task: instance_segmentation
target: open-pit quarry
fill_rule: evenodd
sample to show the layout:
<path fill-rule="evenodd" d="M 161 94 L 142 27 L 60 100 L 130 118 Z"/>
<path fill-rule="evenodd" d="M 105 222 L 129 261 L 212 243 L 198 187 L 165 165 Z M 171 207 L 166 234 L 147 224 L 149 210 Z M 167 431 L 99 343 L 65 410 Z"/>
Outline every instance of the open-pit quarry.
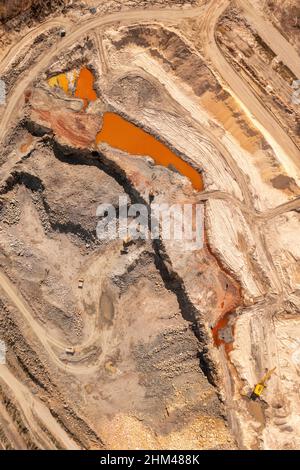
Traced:
<path fill-rule="evenodd" d="M 298 1 L 216 0 L 33 1 L 0 3 L 0 441 L 0 449 L 106 449 L 284 450 L 300 448 L 300 62 L 300 18 Z M 191 249 L 179 241 L 161 237 L 98 237 L 101 204 L 116 208 L 112 224 L 122 224 L 119 199 L 151 209 L 151 203 L 199 206 L 203 213 L 202 244 Z"/>

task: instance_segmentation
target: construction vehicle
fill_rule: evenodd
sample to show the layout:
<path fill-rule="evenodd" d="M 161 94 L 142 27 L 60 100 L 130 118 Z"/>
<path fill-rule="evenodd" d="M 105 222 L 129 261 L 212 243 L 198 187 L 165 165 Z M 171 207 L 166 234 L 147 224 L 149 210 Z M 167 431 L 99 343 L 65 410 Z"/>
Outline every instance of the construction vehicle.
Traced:
<path fill-rule="evenodd" d="M 73 347 L 67 347 L 65 350 L 66 354 L 70 355 L 74 355 L 75 351 L 75 348 Z"/>
<path fill-rule="evenodd" d="M 266 372 L 266 373 L 261 380 L 261 381 L 256 384 L 251 394 L 250 398 L 253 400 L 255 400 L 260 397 L 264 390 L 266 386 L 266 382 L 270 379 L 271 376 L 274 372 L 276 368 L 275 366 L 274 368 Z"/>

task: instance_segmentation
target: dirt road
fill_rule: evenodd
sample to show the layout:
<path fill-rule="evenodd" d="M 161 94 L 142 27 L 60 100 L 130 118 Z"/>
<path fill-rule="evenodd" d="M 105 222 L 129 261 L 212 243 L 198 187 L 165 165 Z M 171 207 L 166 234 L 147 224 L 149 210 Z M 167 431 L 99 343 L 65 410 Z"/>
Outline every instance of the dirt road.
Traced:
<path fill-rule="evenodd" d="M 53 362 L 61 369 L 76 374 L 87 374 L 91 373 L 97 369 L 99 365 L 91 366 L 69 365 L 59 359 L 51 346 L 51 345 L 63 352 L 69 345 L 57 340 L 57 339 L 52 336 L 48 335 L 44 328 L 35 320 L 34 315 L 30 308 L 15 287 L 3 272 L 0 272 L 0 284 L 1 288 L 6 295 L 15 306 L 28 323 L 31 329 L 37 337 Z"/>
<path fill-rule="evenodd" d="M 237 74 L 223 56 L 216 43 L 214 34 L 218 18 L 229 4 L 228 0 L 212 1 L 204 7 L 182 10 L 161 10 L 131 11 L 111 14 L 104 17 L 95 17 L 78 26 L 71 28 L 69 33 L 54 46 L 47 53 L 16 85 L 8 100 L 8 103 L 1 121 L 0 141 L 3 141 L 18 107 L 22 103 L 24 91 L 40 73 L 44 71 L 52 60 L 66 48 L 84 36 L 87 32 L 115 22 L 126 23 L 157 20 L 169 23 L 185 18 L 202 16 L 202 27 L 200 32 L 205 53 L 213 65 L 214 69 L 227 84 L 230 90 L 254 121 L 263 127 L 265 133 L 284 150 L 285 161 L 289 166 L 291 161 L 297 171 L 300 167 L 299 151 L 275 119 L 265 108 L 249 87 Z M 240 201 L 233 196 L 221 191 L 213 191 L 200 194 L 198 200 L 223 199 L 231 203 L 237 204 L 251 223 L 255 220 L 259 222 L 267 220 L 291 210 L 300 209 L 300 197 L 262 213 L 254 210 L 246 176 L 228 150 L 218 141 L 217 137 L 203 130 L 203 138 L 212 143 L 219 150 L 229 169 L 235 177 L 242 191 L 244 201 Z M 102 357 L 92 366 L 82 365 L 79 360 L 77 364 L 67 364 L 58 357 L 69 345 L 64 343 L 49 335 L 36 319 L 34 313 L 9 279 L 0 271 L 0 281 L 1 289 L 22 315 L 47 352 L 50 358 L 57 367 L 73 374 L 93 374 L 99 367 Z M 76 448 L 76 445 L 54 420 L 48 409 L 33 396 L 10 372 L 6 366 L 0 366 L 0 376 L 12 390 L 28 422 L 32 423 L 33 432 L 38 435 L 39 429 L 34 423 L 36 415 L 43 423 L 47 422 L 47 426 L 66 448 Z M 273 283 L 280 290 L 280 279 L 265 243 L 259 224 L 253 226 L 253 233 L 266 267 L 274 279 Z M 20 44 L 12 49 L 4 59 L 4 65 L 10 63 L 17 49 L 29 44 L 36 34 L 40 34 L 52 25 L 50 20 L 26 36 Z M 92 345 L 97 337 L 96 322 L 91 328 L 90 335 L 87 341 L 79 346 L 79 351 Z M 241 1 L 241 4 L 246 5 L 246 13 L 256 25 L 256 13 L 247 7 L 247 2 Z M 277 36 L 276 43 L 277 54 L 283 54 L 284 43 Z M 260 20 L 258 27 L 268 29 L 264 34 L 270 41 L 271 30 L 265 26 L 264 20 Z M 40 436 L 41 446 L 52 446 L 48 436 Z M 197 120 L 197 110 L 192 106 L 185 107 Z M 224 356 L 224 376 L 228 375 L 228 384 L 230 380 L 226 364 L 227 360 Z M 100 38 L 99 43 L 100 60 L 104 58 Z M 231 386 L 227 392 L 231 404 Z M 299 69 L 292 58 L 294 70 Z M 99 296 L 101 293 L 101 281 L 99 281 Z M 91 270 L 90 275 L 95 276 L 96 271 Z M 105 276 L 105 269 L 101 275 Z"/>
<path fill-rule="evenodd" d="M 55 20 L 55 19 L 47 21 L 28 33 L 22 38 L 21 42 L 18 42 L 12 47 L 9 50 L 0 60 L 0 74 L 2 74 L 5 70 L 18 55 L 23 48 L 28 47 L 32 44 L 35 39 L 41 34 L 52 28 L 59 27 L 57 28 L 63 27 L 67 32 L 70 27 L 70 21 L 62 18 L 59 20 Z"/>
<path fill-rule="evenodd" d="M 44 327 L 35 319 L 35 315 L 21 294 L 10 280 L 4 273 L 0 271 L 0 290 L 2 290 L 19 312 L 23 316 L 33 332 L 37 337 L 53 362 L 57 367 L 66 372 L 79 375 L 86 375 L 95 373 L 99 368 L 100 364 L 105 360 L 107 341 L 110 332 L 103 334 L 104 339 L 101 343 L 101 353 L 96 362 L 92 365 L 82 364 L 80 361 L 72 363 L 67 363 L 67 357 L 63 360 L 59 359 L 59 354 L 63 353 L 70 345 L 56 339 L 53 335 L 49 335 Z M 93 279 L 97 278 L 97 290 L 98 304 L 102 293 L 102 282 L 105 277 L 113 268 L 113 264 L 119 264 L 120 250 L 118 249 L 110 253 L 105 252 L 105 256 L 97 257 L 94 261 L 90 263 L 88 268 L 83 274 L 86 285 L 94 286 Z M 93 323 L 89 332 L 88 338 L 82 343 L 76 346 L 76 357 L 80 358 L 80 354 L 86 350 L 99 343 L 100 335 L 97 319 L 101 312 L 95 312 Z M 87 297 L 91 298 L 91 293 L 86 287 L 85 292 Z M 138 249 L 136 256 L 141 255 Z"/>
<path fill-rule="evenodd" d="M 201 15 L 205 11 L 205 7 L 200 7 L 184 10 L 176 9 L 129 11 L 119 13 L 115 13 L 90 19 L 81 25 L 73 27 L 75 30 L 69 34 L 49 50 L 47 54 L 35 65 L 27 75 L 23 77 L 16 85 L 13 93 L 8 99 L 8 104 L 6 108 L 0 124 L 0 142 L 2 142 L 8 129 L 11 118 L 16 112 L 17 106 L 22 102 L 22 98 L 25 90 L 31 83 L 34 78 L 45 69 L 52 59 L 66 48 L 81 38 L 89 31 L 95 28 L 117 22 L 121 23 L 129 23 L 139 21 L 149 21 L 162 20 L 166 22 L 172 22 L 182 19 Z M 43 27 L 39 29 L 38 34 L 40 34 L 48 28 L 47 21 Z M 22 46 L 22 40 L 19 44 L 20 49 Z M 25 37 L 25 42 L 28 40 Z"/>
<path fill-rule="evenodd" d="M 247 113 L 260 123 L 267 132 L 288 154 L 296 168 L 300 169 L 299 151 L 295 145 L 280 126 L 274 117 L 270 115 L 254 94 L 227 62 L 219 50 L 214 37 L 216 25 L 219 17 L 229 4 L 229 0 L 222 0 L 218 2 L 214 1 L 205 6 L 183 10 L 169 9 L 160 10 L 132 11 L 110 14 L 103 17 L 98 17 L 88 20 L 80 26 L 76 25 L 74 30 L 61 40 L 59 44 L 52 47 L 42 60 L 37 63 L 25 77 L 16 85 L 13 93 L 9 98 L 8 103 L 1 121 L 0 132 L 0 143 L 4 138 L 11 118 L 16 111 L 18 103 L 22 102 L 22 97 L 26 89 L 32 81 L 49 63 L 53 58 L 81 37 L 90 30 L 117 22 L 124 23 L 130 23 L 138 21 L 156 21 L 172 22 L 187 18 L 202 17 L 201 30 L 200 34 L 204 42 L 204 50 L 220 75 L 228 84 L 233 93 L 244 106 Z M 50 26 L 46 23 L 39 29 L 38 34 Z M 18 47 L 22 48 L 22 40 Z M 25 38 L 25 42 L 29 39 Z"/>
<path fill-rule="evenodd" d="M 296 173 L 300 171 L 300 151 L 283 129 L 273 115 L 268 112 L 268 111 L 255 94 L 236 72 L 226 60 L 219 49 L 215 39 L 215 30 L 219 18 L 228 6 L 230 2 L 227 0 L 221 0 L 218 2 L 213 1 L 210 5 L 207 12 L 203 17 L 200 28 L 200 33 L 206 57 L 210 60 L 214 68 L 227 85 L 235 98 L 241 103 L 244 110 L 266 137 L 268 141 L 277 143 L 282 149 L 281 155 L 285 160 L 280 163 L 289 167 L 292 163 Z M 255 15 L 255 21 L 259 15 Z"/>
<path fill-rule="evenodd" d="M 55 449 L 56 447 L 49 437 L 49 434 L 43 431 L 41 427 L 37 423 L 37 418 L 43 423 L 45 427 L 60 443 L 63 448 L 71 450 L 78 450 L 79 448 L 77 444 L 70 438 L 66 432 L 57 422 L 50 413 L 49 409 L 28 390 L 10 371 L 5 365 L 0 365 L 0 379 L 3 380 L 12 392 L 26 420 L 26 424 L 37 440 L 40 444 L 42 449 Z"/>
<path fill-rule="evenodd" d="M 295 49 L 272 24 L 271 22 L 264 19 L 263 16 L 257 14 L 257 10 L 253 8 L 249 1 L 245 0 L 238 0 L 238 5 L 242 8 L 243 14 L 252 27 L 255 29 L 260 36 L 269 46 L 277 56 L 277 58 L 283 62 L 295 75 L 300 80 L 300 58 Z"/>
<path fill-rule="evenodd" d="M 246 219 L 248 215 L 253 219 L 268 221 L 275 217 L 291 211 L 300 209 L 300 196 L 294 199 L 281 204 L 271 209 L 261 212 L 255 211 L 257 210 L 251 208 L 230 194 L 222 191 L 215 191 L 211 191 L 203 192 L 198 196 L 198 200 L 206 201 L 212 199 L 216 199 L 225 200 L 237 206 L 245 214 Z"/>

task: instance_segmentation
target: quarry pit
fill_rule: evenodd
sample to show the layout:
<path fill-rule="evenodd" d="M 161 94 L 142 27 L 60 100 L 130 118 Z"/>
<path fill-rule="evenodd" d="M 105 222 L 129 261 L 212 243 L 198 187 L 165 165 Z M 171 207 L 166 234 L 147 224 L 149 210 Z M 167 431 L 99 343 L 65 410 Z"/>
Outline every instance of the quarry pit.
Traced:
<path fill-rule="evenodd" d="M 296 26 L 289 20 L 289 38 L 281 26 L 297 10 L 297 2 L 289 1 L 284 12 L 276 1 L 271 16 L 269 2 L 216 0 L 49 2 L 46 19 L 38 1 L 10 7 L 0 5 L 0 77 L 5 85 L 5 100 L 0 106 L 0 449 L 193 449 L 197 450 L 260 449 L 299 449 L 300 442 L 299 358 L 300 354 L 300 255 L 299 246 L 300 188 L 300 116 L 295 91 L 300 74 L 299 45 Z M 200 206 L 203 214 L 203 245 L 192 250 L 174 240 L 143 238 L 98 239 L 99 205 L 115 207 L 115 224 L 123 223 L 118 204 L 120 197 L 150 210 L 153 204 Z M 252 396 L 255 388 L 269 372 L 273 371 L 261 396 Z"/>

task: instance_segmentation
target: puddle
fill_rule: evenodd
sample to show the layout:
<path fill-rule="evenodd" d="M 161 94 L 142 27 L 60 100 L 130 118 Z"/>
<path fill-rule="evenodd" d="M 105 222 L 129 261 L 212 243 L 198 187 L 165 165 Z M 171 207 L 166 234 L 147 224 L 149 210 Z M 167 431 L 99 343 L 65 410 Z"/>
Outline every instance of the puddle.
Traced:
<path fill-rule="evenodd" d="M 51 88 L 55 88 L 56 87 L 61 88 L 67 95 L 69 92 L 69 80 L 66 74 L 63 73 L 50 78 L 49 80 L 48 78 L 48 83 Z"/>
<path fill-rule="evenodd" d="M 186 177 L 191 181 L 193 188 L 199 191 L 203 190 L 203 182 L 201 174 L 154 137 L 135 125 L 129 122 L 116 113 L 106 112 L 103 117 L 103 125 L 101 131 L 97 134 L 96 139 L 97 144 L 104 142 L 113 147 L 133 155 L 148 156 L 152 157 L 156 164 L 162 165 L 166 167 L 173 168 Z M 62 89 L 66 94 L 82 99 L 84 103 L 84 109 L 86 109 L 89 103 L 97 99 L 97 95 L 94 89 L 94 83 L 95 79 L 93 74 L 87 67 L 83 67 L 77 75 L 76 71 L 64 73 L 55 76 L 48 79 L 49 86 L 53 88 L 58 87 Z"/>
<path fill-rule="evenodd" d="M 232 316 L 232 312 L 230 311 L 220 318 L 216 324 L 212 329 L 212 333 L 215 346 L 219 347 L 224 344 L 224 349 L 227 354 L 233 350 L 234 334 L 234 326 L 229 323 Z"/>
<path fill-rule="evenodd" d="M 89 102 L 97 100 L 97 95 L 94 89 L 94 83 L 95 79 L 92 73 L 88 68 L 85 67 L 80 70 L 76 85 L 75 96 L 83 100 L 84 102 L 84 108 L 88 107 Z"/>
<path fill-rule="evenodd" d="M 95 79 L 92 72 L 86 67 L 83 67 L 78 74 L 77 70 L 59 74 L 48 79 L 48 85 L 52 88 L 59 88 L 63 90 L 65 94 L 70 96 L 74 96 L 83 100 L 85 109 L 91 101 L 95 101 L 97 99 L 97 95 L 94 89 L 94 83 Z"/>
<path fill-rule="evenodd" d="M 153 158 L 156 164 L 162 165 L 166 167 L 173 167 L 181 174 L 189 178 L 194 188 L 200 192 L 203 188 L 203 182 L 201 174 L 199 173 L 187 163 L 179 157 L 154 137 L 135 125 L 131 123 L 116 113 L 106 112 L 103 117 L 103 125 L 101 130 L 96 137 L 96 143 L 106 143 L 113 147 L 131 154 L 142 156 L 149 156 Z"/>
<path fill-rule="evenodd" d="M 112 324 L 114 316 L 114 306 L 112 301 L 109 295 L 104 292 L 103 292 L 100 299 L 100 321 L 103 327 L 105 325 L 109 326 Z"/>

